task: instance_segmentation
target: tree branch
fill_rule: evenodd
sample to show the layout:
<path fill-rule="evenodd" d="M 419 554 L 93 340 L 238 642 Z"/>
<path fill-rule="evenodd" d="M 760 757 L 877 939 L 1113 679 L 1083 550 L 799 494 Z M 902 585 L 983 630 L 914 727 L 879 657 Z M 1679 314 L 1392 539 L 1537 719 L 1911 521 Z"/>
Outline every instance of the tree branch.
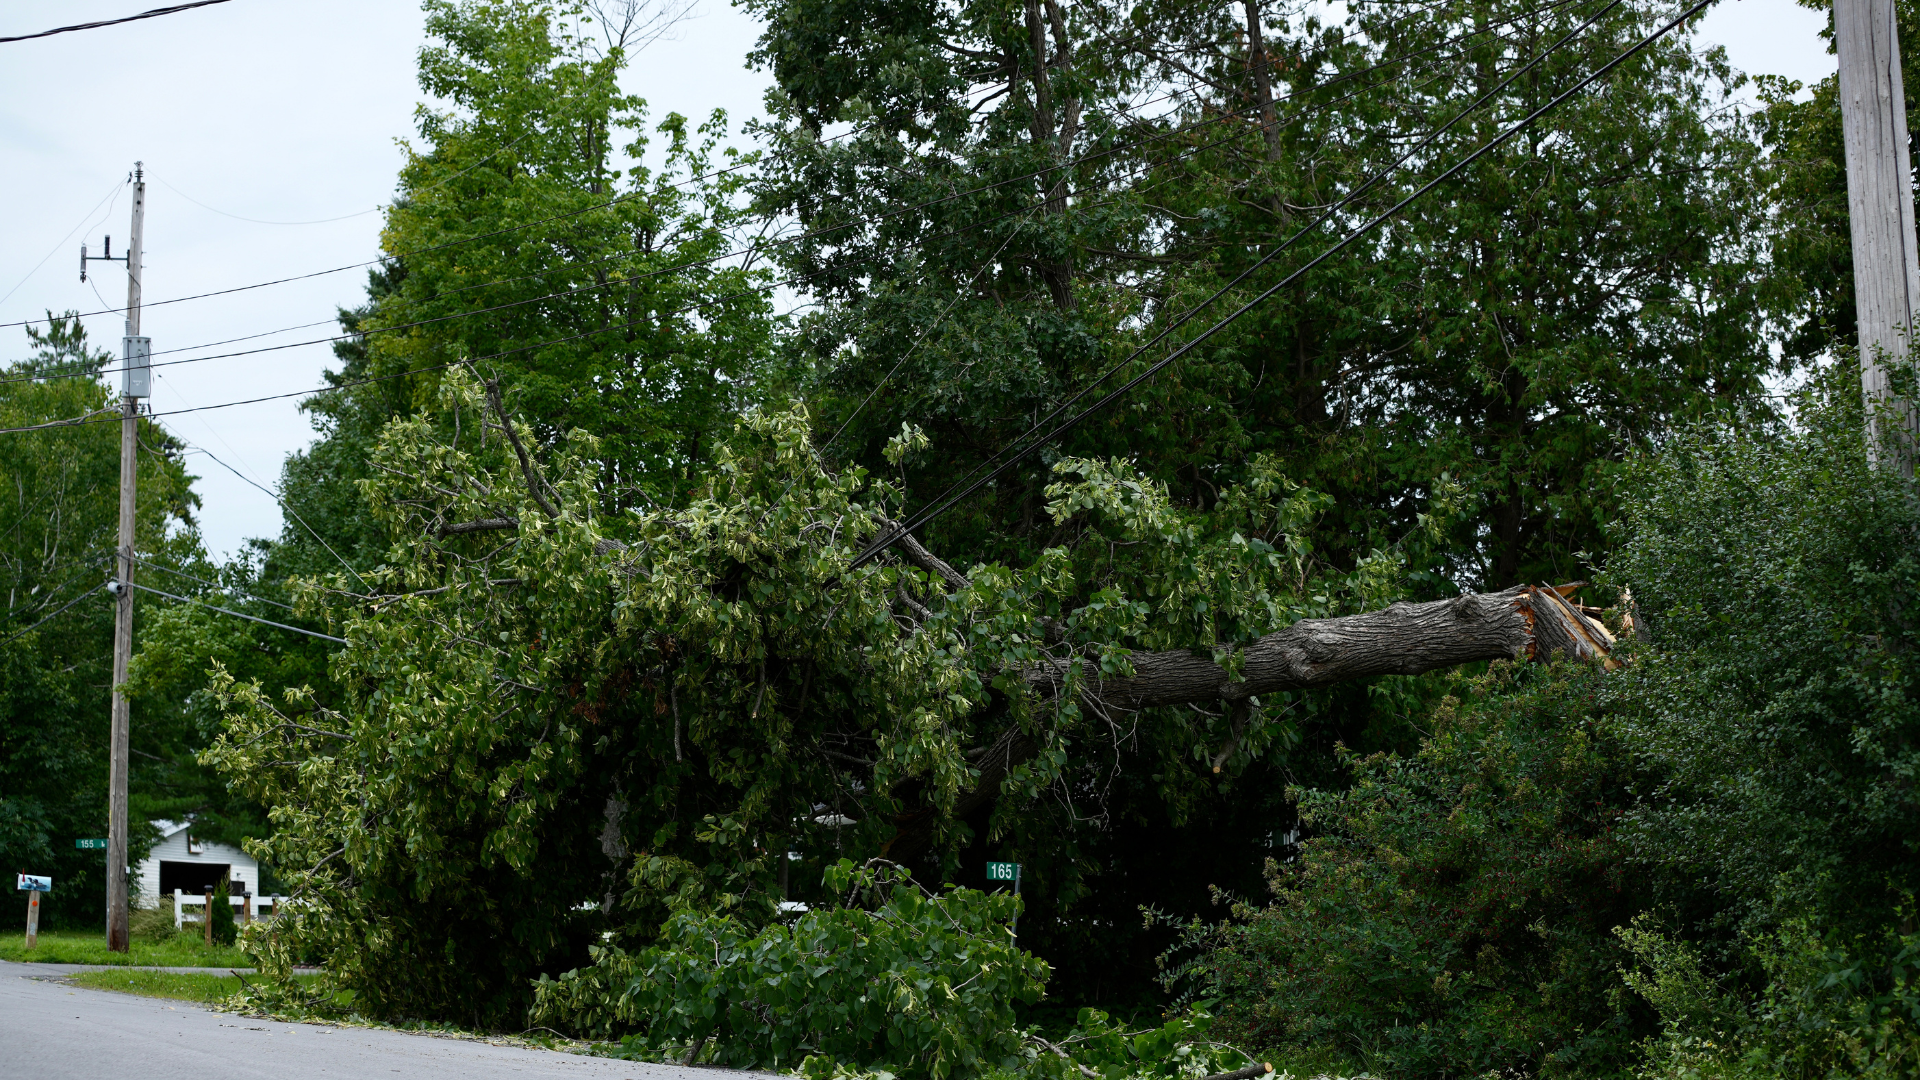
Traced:
<path fill-rule="evenodd" d="M 496 379 L 489 379 L 485 385 L 488 398 L 517 457 L 530 495 L 536 504 L 549 519 L 558 518 L 558 511 L 542 492 L 543 481 L 537 475 L 527 453 L 504 408 Z"/>
<path fill-rule="evenodd" d="M 443 525 L 438 531 L 443 537 L 485 531 L 512 530 L 518 527 L 518 520 L 510 518 L 490 518 Z"/>
<path fill-rule="evenodd" d="M 1519 586 L 1494 594 L 1473 594 L 1421 604 L 1398 603 L 1379 611 L 1328 619 L 1304 620 L 1262 637 L 1244 650 L 1239 680 L 1197 649 L 1133 654 L 1131 676 L 1101 678 L 1097 663 L 1078 660 L 1080 694 L 1112 709 L 1133 710 L 1216 700 L 1231 703 L 1259 694 L 1312 688 L 1387 674 L 1414 674 L 1481 660 L 1558 656 L 1584 659 L 1607 656 L 1613 642 L 1604 629 L 1579 612 L 1553 589 Z M 1064 688 L 1069 673 L 1068 662 L 1042 662 L 1021 672 L 1028 687 L 1043 697 L 1054 697 Z"/>
<path fill-rule="evenodd" d="M 1078 664 L 1077 693 L 1092 708 L 1125 711 L 1220 701 L 1239 713 L 1250 698 L 1265 693 L 1312 688 L 1388 674 L 1417 674 L 1476 661 L 1502 659 L 1600 659 L 1611 668 L 1612 635 L 1552 588 L 1518 586 L 1493 594 L 1471 594 L 1429 603 L 1398 603 L 1378 611 L 1327 619 L 1303 620 L 1259 639 L 1244 650 L 1238 680 L 1203 651 L 1185 649 L 1133 654 L 1134 675 L 1102 678 L 1092 661 L 1046 662 L 1029 666 L 1020 674 L 1029 690 L 1042 699 L 1056 698 L 1066 687 L 1072 664 Z M 951 816 L 962 819 L 994 801 L 1006 774 L 1038 753 L 1041 745 L 1017 727 L 1003 732 L 980 761 L 976 787 L 957 797 Z M 937 811 L 926 808 L 899 816 L 895 836 L 882 848 L 889 858 L 912 862 L 932 844 Z"/>
<path fill-rule="evenodd" d="M 970 585 L 969 579 L 954 569 L 951 565 L 934 555 L 896 521 L 882 518 L 881 523 L 889 532 L 899 534 L 896 546 L 911 563 L 940 577 L 951 590 L 957 591 Z"/>

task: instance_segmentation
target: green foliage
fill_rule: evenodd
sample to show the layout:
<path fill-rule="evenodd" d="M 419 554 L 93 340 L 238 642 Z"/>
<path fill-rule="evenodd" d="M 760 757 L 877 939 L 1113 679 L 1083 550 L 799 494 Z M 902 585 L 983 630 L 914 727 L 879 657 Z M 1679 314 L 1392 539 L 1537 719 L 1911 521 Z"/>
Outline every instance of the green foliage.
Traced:
<path fill-rule="evenodd" d="M 0 435 L 0 644 L 0 868 L 54 875 L 57 887 L 43 902 L 42 918 L 48 927 L 103 925 L 104 887 L 101 853 L 76 850 L 74 840 L 106 836 L 106 754 L 114 606 L 110 593 L 95 590 L 111 573 L 110 556 L 117 542 L 120 425 L 112 421 L 118 397 L 94 375 L 110 358 L 89 344 L 77 318 L 51 315 L 45 328 L 28 326 L 29 357 L 0 368 L 0 428 L 95 415 L 106 422 Z M 139 424 L 137 554 L 164 567 L 194 561 L 200 552 L 192 517 L 196 508 L 178 441 L 149 420 Z M 132 856 L 138 860 L 151 840 L 142 815 L 168 795 L 169 774 L 136 755 L 130 782 L 134 826 Z M 136 726 L 135 749 L 156 754 L 173 732 L 165 723 Z M 167 606 L 141 599 L 136 610 L 142 620 Z"/>
<path fill-rule="evenodd" d="M 237 936 L 237 928 L 230 901 L 230 895 L 227 884 L 223 880 L 212 894 L 212 906 L 205 916 L 211 920 L 211 934 L 215 945 L 231 947 L 235 944 Z"/>
<path fill-rule="evenodd" d="M 935 1078 L 1016 1075 L 1054 1080 L 1087 1075 L 1187 1080 L 1242 1063 L 1244 1055 L 1206 1038 L 1213 1021 L 1203 1008 L 1185 1011 L 1156 1028 L 1130 1030 L 1097 1009 L 1080 1009 L 1075 1027 L 1056 1042 L 1016 1025 L 1016 1004 L 1038 1002 L 1049 974 L 1047 965 L 1015 946 L 1008 928 L 1020 901 L 1011 895 L 950 887 L 937 894 L 922 891 L 901 868 L 843 860 L 827 871 L 825 884 L 847 905 L 817 908 L 754 932 L 732 917 L 686 909 L 670 918 L 660 944 L 633 955 L 616 947 L 594 948 L 594 965 L 541 983 L 531 1017 L 596 1039 L 620 1038 L 612 1056 L 657 1061 L 703 1062 L 750 1069 L 788 1068 L 814 1080 L 869 1074 Z"/>
<path fill-rule="evenodd" d="M 1615 971 L 1627 956 L 1611 932 L 1644 904 L 1644 880 L 1624 867 L 1616 829 L 1629 798 L 1625 754 L 1595 707 L 1606 691 L 1601 671 L 1570 667 L 1535 673 L 1498 667 L 1486 676 L 1466 683 L 1431 716 L 1432 732 L 1414 756 L 1349 757 L 1353 785 L 1346 790 L 1296 791 L 1308 836 L 1287 861 L 1268 864 L 1273 900 L 1263 907 L 1240 902 L 1227 924 L 1191 927 L 1185 945 L 1198 954 L 1170 971 L 1170 981 L 1222 1002 L 1222 1019 L 1242 1039 L 1288 1051 L 1335 1045 L 1387 1075 L 1477 1075 L 1507 1071 L 1550 1076 L 1609 1074 L 1627 1061 L 1640 1024 Z"/>
<path fill-rule="evenodd" d="M 214 683 L 228 729 L 206 759 L 271 810 L 276 835 L 259 849 L 309 901 L 281 920 L 289 949 L 311 950 L 375 1014 L 503 1019 L 519 1008 L 535 975 L 576 966 L 589 935 L 608 929 L 646 943 L 672 911 L 692 904 L 762 927 L 785 898 L 820 899 L 827 865 L 916 837 L 937 870 L 978 837 L 1037 867 L 1036 884 L 1070 894 L 1083 856 L 1070 845 L 1085 828 L 1052 793 L 1100 783 L 1107 761 L 1073 759 L 1067 749 L 1082 739 L 1121 740 L 1118 721 L 1072 705 L 1081 668 L 1063 665 L 1064 694 L 1033 697 L 1018 672 L 1029 663 L 1087 658 L 1125 675 L 1131 648 L 1165 643 L 1198 648 L 1226 635 L 1249 637 L 1338 602 L 1338 594 L 1299 598 L 1305 549 L 1292 531 L 1312 518 L 1313 498 L 1273 476 L 1227 495 L 1214 515 L 1182 513 L 1157 486 L 1108 471 L 1059 488 L 1060 512 L 1135 552 L 1118 564 L 1059 549 L 1026 568 L 976 566 L 968 586 L 945 594 L 928 574 L 889 559 L 850 574 L 843 569 L 893 513 L 899 494 L 859 472 L 829 472 L 810 451 L 805 413 L 755 414 L 720 448 L 705 487 L 683 506 L 608 516 L 600 508 L 595 440 L 579 432 L 549 460 L 523 466 L 508 440 L 446 423 L 484 408 L 482 389 L 456 373 L 433 416 L 390 425 L 364 489 L 393 542 L 383 567 L 308 588 L 306 601 L 351 643 L 333 656 L 337 707 L 298 687 L 276 696 L 225 674 Z M 1203 762 L 1240 769 L 1263 748 L 1288 744 L 1289 694 L 1227 718 L 1166 709 L 1135 737 L 1165 770 L 1152 779 L 1174 800 L 1203 785 Z M 987 781 L 984 748 L 1015 738 L 1030 748 Z M 950 809 L 977 786 L 999 799 L 974 825 Z M 1190 616 L 1148 620 L 1149 598 L 1173 588 Z M 473 521 L 513 523 L 470 532 L 447 527 Z M 776 852 L 801 852 L 782 873 Z"/>
<path fill-rule="evenodd" d="M 633 955 L 614 947 L 595 948 L 595 966 L 542 982 L 531 1018 L 594 1038 L 621 1038 L 621 1056 L 708 1062 L 742 1068 L 799 1068 L 810 1075 L 839 1065 L 885 1070 L 904 1077 L 970 1076 L 1020 1059 L 1023 1046 L 1014 1025 L 1014 1004 L 1037 1001 L 1048 974 L 1046 965 L 1015 947 L 1006 926 L 1018 909 L 1017 898 L 956 888 L 926 895 L 904 874 L 858 867 L 844 859 L 827 873 L 826 886 L 850 897 L 869 896 L 875 905 L 821 908 L 755 931 L 731 916 L 688 909 L 669 918 L 660 944 Z"/>
<path fill-rule="evenodd" d="M 1604 10 L 1492 0 L 1359 7 L 1337 20 L 1266 6 L 1262 64 L 1254 64 L 1243 5 L 1074 3 L 861 4 L 834 0 L 753 0 L 768 27 L 755 56 L 778 80 L 771 150 L 755 183 L 763 211 L 791 213 L 808 231 L 780 257 L 822 302 L 792 339 L 817 367 L 808 398 L 826 423 L 851 425 L 831 451 L 877 470 L 886 440 L 907 420 L 949 451 L 909 472 L 910 489 L 929 496 L 1154 335 L 1172 332 L 1143 365 L 1281 277 L 1645 33 L 1662 8 L 1638 3 Z M 1668 39 L 1403 213 L 1392 226 L 1263 304 L 1161 376 L 942 519 L 928 540 L 956 558 L 1025 561 L 1051 541 L 1035 510 L 1055 457 L 1128 458 L 1185 504 L 1206 504 L 1252 452 L 1271 452 L 1292 478 L 1337 498 L 1324 552 L 1345 569 L 1407 529 L 1442 473 L 1463 485 L 1473 510 L 1422 572 L 1489 587 L 1577 574 L 1575 552 L 1603 550 L 1617 462 L 1697 417 L 1766 410 L 1764 332 L 1795 291 L 1766 259 L 1772 172 L 1730 96 L 1740 80 L 1719 54 Z M 1542 60 L 1532 72 L 1268 266 L 1252 265 L 1520 66 Z M 1173 322 L 1244 271 L 1252 277 L 1184 329 Z M 1575 48 L 1540 53 L 1591 15 L 1599 20 Z"/>
<path fill-rule="evenodd" d="M 1638 858 L 1704 888 L 1722 927 L 1767 934 L 1790 918 L 1810 918 L 1814 926 L 1858 935 L 1893 923 L 1905 898 L 1920 889 L 1920 843 L 1910 825 L 1920 808 L 1911 779 L 1920 765 L 1920 671 L 1912 613 L 1920 602 L 1920 489 L 1891 469 L 1874 469 L 1866 458 L 1857 375 L 1842 361 L 1799 395 L 1797 428 L 1775 435 L 1710 432 L 1680 441 L 1636 471 L 1624 544 L 1608 571 L 1629 586 L 1653 650 L 1634 665 L 1627 739 L 1653 784 L 1628 819 L 1627 839 Z"/>
<path fill-rule="evenodd" d="M 1000 1023 L 876 1006 L 843 1054 L 821 1048 L 833 999 L 775 1015 L 761 972 L 873 917 L 834 905 L 833 866 L 882 855 L 966 885 L 987 857 L 1029 866 L 1025 942 L 1093 1000 L 1165 939 L 1130 916 L 1143 899 L 1192 915 L 1209 884 L 1243 889 L 1296 823 L 1289 778 L 1315 835 L 1275 878 L 1280 900 L 1193 940 L 1238 1029 L 1318 1052 L 1334 1040 L 1404 1070 L 1610 1071 L 1650 1028 L 1616 972 L 1627 948 L 1610 932 L 1657 898 L 1678 908 L 1720 971 L 1743 971 L 1738 937 L 1770 927 L 1785 850 L 1806 860 L 1791 904 L 1858 899 L 1854 930 L 1877 927 L 1908 876 L 1870 882 L 1909 807 L 1902 569 L 1881 551 L 1814 536 L 1815 516 L 1899 526 L 1885 498 L 1793 474 L 1818 513 L 1760 496 L 1709 480 L 1713 521 L 1683 504 L 1703 417 L 1748 430 L 1777 422 L 1763 333 L 1810 302 L 1780 275 L 1832 255 L 1828 236 L 1791 258 L 1773 217 L 1799 158 L 1766 159 L 1756 139 L 1818 139 L 1779 105 L 1755 128 L 1726 104 L 1738 81 L 1718 54 L 1663 42 L 1404 217 L 939 520 L 923 538 L 967 577 L 963 587 L 895 556 L 846 572 L 865 543 L 1297 229 L 1588 13 L 1494 0 L 1360 7 L 1337 26 L 1294 12 L 1269 19 L 1260 58 L 1233 6 L 754 1 L 777 86 L 764 160 L 723 151 L 724 121 L 652 120 L 616 83 L 628 51 L 587 35 L 583 5 L 433 1 L 420 71 L 424 106 L 365 308 L 343 314 L 341 388 L 313 406 L 323 439 L 286 469 L 286 533 L 222 581 L 290 599 L 351 643 L 336 651 L 166 614 L 134 684 L 217 744 L 206 754 L 239 795 L 202 811 L 256 835 L 246 801 L 268 807 L 274 836 L 255 847 L 303 896 L 276 927 L 248 932 L 270 971 L 318 959 L 370 1014 L 517 1027 L 539 976 L 543 1005 L 584 1030 L 637 1029 L 647 1055 L 716 1035 L 731 1061 L 952 1072 L 1053 1069 L 1062 1058 Z M 1657 633 L 1642 676 L 1495 677 L 1435 711 L 1436 679 L 1117 716 L 1076 704 L 1076 679 L 1130 673 L 1135 650 L 1183 648 L 1219 658 L 1290 622 L 1468 586 L 1570 578 L 1638 489 L 1630 551 L 1607 564 Z M 1244 284 L 1259 289 L 1649 28 L 1652 7 L 1608 8 L 1596 29 Z M 1826 642 L 1797 667 L 1751 613 L 1802 597 L 1741 584 L 1744 616 L 1703 595 L 1737 523 L 1777 529 L 1757 577 L 1780 581 L 1791 542 L 1816 554 L 1819 596 L 1858 565 L 1859 605 L 1808 601 L 1787 623 Z M 773 222 L 800 226 L 777 256 L 816 305 L 790 327 L 770 314 L 765 263 L 719 259 L 738 235 Z M 1089 1013 L 1074 1044 L 1123 1072 L 1164 1054 Z M 680 1014 L 681 987 L 710 977 L 731 1004 Z M 1818 851 L 1820 799 L 1848 810 L 1835 851 Z M 1806 749 L 1824 771 L 1800 789 L 1778 761 Z M 723 945 L 739 962 L 709 971 L 688 944 Z M 779 913 L 792 900 L 816 905 L 804 934 Z M 1036 691 L 1021 675 L 1048 665 L 1062 684 Z M 179 681 L 213 664 L 220 674 L 203 694 Z"/>
<path fill-rule="evenodd" d="M 129 935 L 132 940 L 156 943 L 166 943 L 180 934 L 175 924 L 175 908 L 173 896 L 164 896 L 152 908 L 139 904 L 133 905 L 129 913 Z M 232 941 L 222 943 L 232 945 Z"/>
<path fill-rule="evenodd" d="M 766 366 L 773 327 L 765 271 L 721 262 L 744 215 L 737 197 L 748 161 L 719 146 L 727 130 L 723 113 L 697 126 L 676 113 L 650 125 L 643 100 L 620 92 L 616 80 L 631 56 L 595 41 L 582 4 L 434 0 L 426 5 L 429 43 L 419 54 L 419 86 L 438 104 L 416 112 L 423 148 L 412 150 L 400 177 L 402 196 L 388 212 L 382 243 L 394 260 L 373 283 L 368 309 L 343 314 L 359 337 L 338 377 L 388 380 L 327 395 L 313 405 L 327 437 L 298 468 L 307 497 L 362 518 L 353 481 L 365 478 L 364 460 L 385 421 L 434 403 L 441 365 L 464 358 L 478 359 L 533 427 L 535 444 L 556 447 L 576 427 L 596 433 L 602 500 L 608 512 L 678 497 L 740 408 L 775 391 L 779 381 Z M 308 542 L 289 521 L 290 540 Z"/>
<path fill-rule="evenodd" d="M 1633 988 L 1656 1007 L 1662 1019 L 1662 1035 L 1648 1041 L 1644 1078 L 1857 1077 L 1872 1079 L 1912 1076 L 1920 1066 L 1920 936 L 1884 927 L 1866 939 L 1816 931 L 1805 919 L 1792 920 L 1775 932 L 1745 942 L 1767 980 L 1757 992 L 1716 974 L 1697 948 L 1644 918 L 1620 933 L 1633 950 L 1637 966 L 1626 975 Z"/>

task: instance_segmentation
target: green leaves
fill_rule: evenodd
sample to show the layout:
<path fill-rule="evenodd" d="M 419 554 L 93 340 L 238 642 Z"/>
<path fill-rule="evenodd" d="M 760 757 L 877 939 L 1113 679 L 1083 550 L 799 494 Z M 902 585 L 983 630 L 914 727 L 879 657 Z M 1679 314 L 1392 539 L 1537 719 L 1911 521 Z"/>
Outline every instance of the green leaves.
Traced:
<path fill-rule="evenodd" d="M 633 956 L 614 948 L 596 948 L 594 966 L 541 982 L 533 1018 L 598 1038 L 621 1038 L 617 1055 L 656 1060 L 697 1060 L 743 1068 L 798 1069 L 808 1076 L 831 1076 L 835 1065 L 884 1070 L 903 1077 L 971 1077 L 1022 1059 L 1022 1041 L 1014 1026 L 1013 1005 L 1039 1000 L 1047 966 L 1014 946 L 1006 926 L 1019 908 L 1015 897 L 956 888 L 925 895 L 904 873 L 842 861 L 826 873 L 826 885 L 838 894 L 871 895 L 877 906 L 815 909 L 754 932 L 730 916 L 690 910 L 671 917 L 660 944 Z"/>

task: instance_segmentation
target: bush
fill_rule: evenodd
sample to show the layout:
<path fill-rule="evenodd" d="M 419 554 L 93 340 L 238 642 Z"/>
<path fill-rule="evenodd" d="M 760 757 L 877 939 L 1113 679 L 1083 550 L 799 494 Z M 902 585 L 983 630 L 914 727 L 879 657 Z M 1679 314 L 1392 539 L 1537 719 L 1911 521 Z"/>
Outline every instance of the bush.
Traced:
<path fill-rule="evenodd" d="M 208 916 L 211 920 L 212 937 L 215 944 L 222 946 L 233 946 L 237 938 L 237 928 L 230 901 L 230 894 L 224 881 L 213 894 L 213 904 Z"/>
<path fill-rule="evenodd" d="M 1775 932 L 1746 941 L 1748 953 L 1758 959 L 1768 979 L 1764 990 L 1750 993 L 1737 978 L 1716 977 L 1698 950 L 1645 917 L 1620 933 L 1638 961 L 1627 980 L 1661 1013 L 1662 1035 L 1649 1043 L 1645 1080 L 1688 1080 L 1704 1076 L 1733 1080 L 1785 1077 L 1858 1077 L 1864 1080 L 1890 1080 L 1920 1075 L 1920 935 L 1887 928 L 1867 938 L 1817 932 L 1805 920 L 1793 920 Z"/>
<path fill-rule="evenodd" d="M 1626 994 L 1617 970 L 1629 956 L 1612 932 L 1638 911 L 1644 884 L 1627 871 L 1614 829 L 1629 799 L 1625 755 L 1600 718 L 1605 676 L 1595 667 L 1514 668 L 1501 664 L 1436 710 L 1432 733 L 1415 756 L 1347 757 L 1355 781 L 1347 792 L 1296 791 L 1304 824 L 1313 832 L 1292 862 L 1270 864 L 1271 904 L 1236 906 L 1228 924 L 1191 927 L 1185 944 L 1200 954 L 1172 974 L 1196 993 L 1222 1000 L 1222 1019 L 1233 1035 L 1283 1052 L 1353 1054 L 1385 1075 L 1455 1076 L 1493 1073 L 1550 1076 L 1617 1072 L 1630 1060 L 1636 1040 L 1652 1031 L 1651 1017 Z"/>
<path fill-rule="evenodd" d="M 1799 401 L 1800 429 L 1772 438 L 1711 432 L 1680 440 L 1633 472 L 1626 541 L 1611 571 L 1630 587 L 1653 646 L 1633 667 L 1623 733 L 1650 781 L 1623 834 L 1638 859 L 1707 894 L 1714 922 L 1759 941 L 1792 919 L 1812 918 L 1820 931 L 1875 936 L 1920 889 L 1920 847 L 1913 825 L 1920 817 L 1920 591 L 1920 485 L 1866 459 L 1858 377 L 1849 365 L 1838 365 Z"/>
<path fill-rule="evenodd" d="M 743 1068 L 791 1069 L 811 1057 L 830 1063 L 887 1070 L 907 1078 L 966 1075 L 1022 1057 L 1022 1041 L 1014 1026 L 1014 1003 L 1038 1001 L 1048 974 L 1047 965 L 1015 947 L 1007 927 L 1019 903 L 1011 896 L 958 888 L 928 896 L 901 871 L 857 870 L 846 860 L 827 872 L 830 889 L 879 901 L 871 910 L 858 906 L 809 911 L 790 927 L 775 923 L 755 932 L 730 916 L 684 910 L 669 919 L 662 944 L 633 955 L 613 947 L 594 948 L 595 966 L 539 982 L 531 1021 L 600 1039 L 622 1036 L 622 1052 L 635 1057 L 681 1057 Z"/>
<path fill-rule="evenodd" d="M 155 907 L 134 906 L 130 912 L 129 921 L 130 937 L 134 940 L 156 943 L 172 940 L 178 933 L 175 923 L 174 900 L 171 896 L 164 896 Z"/>

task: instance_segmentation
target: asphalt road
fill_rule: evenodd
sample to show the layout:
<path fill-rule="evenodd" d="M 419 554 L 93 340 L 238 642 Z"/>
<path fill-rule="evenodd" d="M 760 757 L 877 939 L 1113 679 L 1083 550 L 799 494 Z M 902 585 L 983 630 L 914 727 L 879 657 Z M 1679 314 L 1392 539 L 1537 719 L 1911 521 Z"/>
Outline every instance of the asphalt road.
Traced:
<path fill-rule="evenodd" d="M 750 1074 L 637 1063 L 389 1031 L 273 1022 L 206 1010 L 184 1003 L 74 987 L 61 982 L 42 965 L 0 963 L 0 1074 L 39 1080 L 92 1080 L 112 1076 L 138 1077 L 142 1080 L 301 1080 L 402 1077 L 409 1080 L 718 1080 Z"/>

